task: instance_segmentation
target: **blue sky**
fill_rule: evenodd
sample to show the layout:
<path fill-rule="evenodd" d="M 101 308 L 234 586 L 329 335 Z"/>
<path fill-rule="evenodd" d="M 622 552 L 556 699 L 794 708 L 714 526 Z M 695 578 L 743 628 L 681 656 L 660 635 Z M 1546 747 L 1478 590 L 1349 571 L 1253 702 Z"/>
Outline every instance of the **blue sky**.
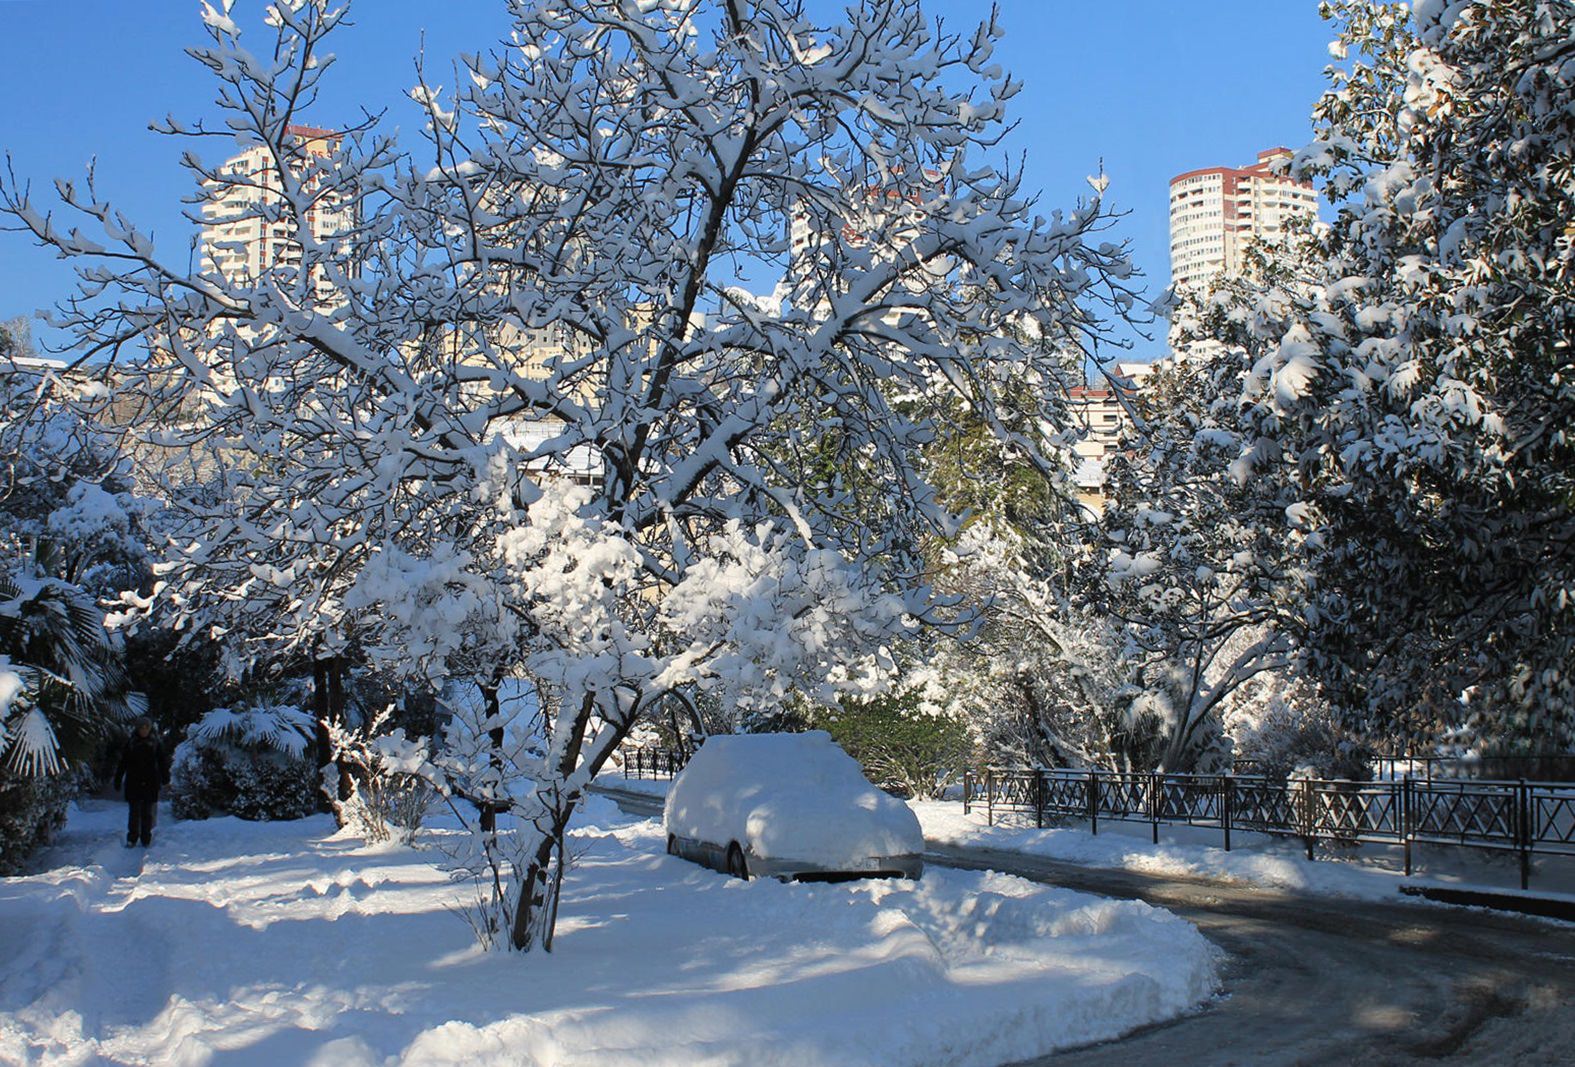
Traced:
<path fill-rule="evenodd" d="M 1313 0 L 999 0 L 1006 36 L 997 57 L 1026 84 L 1011 112 L 1020 122 L 1009 148 L 1026 156 L 1027 186 L 1042 190 L 1046 207 L 1064 205 L 1088 191 L 1084 179 L 1103 162 L 1111 181 L 1108 199 L 1131 212 L 1119 229 L 1155 294 L 1168 280 L 1166 195 L 1169 177 L 1194 167 L 1251 162 L 1260 148 L 1306 141 L 1312 104 L 1321 90 L 1331 28 L 1320 20 Z M 190 185 L 177 164 L 182 145 L 147 131 L 147 122 L 171 112 L 186 119 L 213 114 L 205 73 L 181 49 L 203 39 L 196 0 L 0 0 L 0 148 L 12 155 L 17 174 L 44 185 L 57 176 L 74 177 L 96 156 L 99 192 L 148 227 L 167 254 L 185 248 L 191 237 L 178 203 Z M 331 126 L 357 117 L 357 107 L 388 108 L 390 121 L 414 130 L 418 120 L 401 95 L 414 81 L 412 58 L 425 35 L 430 70 L 442 70 L 455 53 L 486 48 L 507 26 L 500 0 L 358 0 L 336 48 L 338 59 L 313 122 Z M 0 233 L 0 319 L 33 312 L 71 291 L 71 271 L 15 234 Z M 926 0 L 926 12 L 970 27 L 989 9 L 984 0 Z M 256 14 L 261 0 L 237 0 L 238 15 Z M 1158 355 L 1163 344 L 1138 341 L 1140 356 Z"/>

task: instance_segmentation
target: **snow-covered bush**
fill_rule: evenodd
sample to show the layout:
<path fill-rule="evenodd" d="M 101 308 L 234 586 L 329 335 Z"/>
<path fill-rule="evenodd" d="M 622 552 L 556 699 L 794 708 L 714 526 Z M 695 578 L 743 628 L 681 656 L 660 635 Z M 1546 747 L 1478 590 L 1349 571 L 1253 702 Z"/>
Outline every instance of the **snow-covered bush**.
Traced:
<path fill-rule="evenodd" d="M 1344 727 L 1334 708 L 1320 698 L 1310 680 L 1278 672 L 1257 679 L 1234 694 L 1223 712 L 1224 729 L 1232 743 L 1234 759 L 1251 762 L 1251 771 L 1274 777 L 1290 776 L 1300 768 L 1309 776 L 1325 778 L 1363 778 L 1362 748 Z"/>
<path fill-rule="evenodd" d="M 28 855 L 51 840 L 56 832 L 65 825 L 67 807 L 77 790 L 77 783 L 71 775 L 32 776 L 15 774 L 0 765 L 0 876 L 18 873 Z"/>
<path fill-rule="evenodd" d="M 331 801 L 339 824 L 360 833 L 368 842 L 381 842 L 396 837 L 403 843 L 413 842 L 433 795 L 437 771 L 428 760 L 427 739 L 406 737 L 403 728 L 388 728 L 391 707 L 358 728 L 351 729 L 332 723 L 327 726 L 335 762 L 323 767 L 323 791 Z M 348 774 L 349 796 L 341 797 L 341 774 Z"/>
<path fill-rule="evenodd" d="M 318 771 L 310 749 L 316 724 L 309 714 L 293 706 L 281 705 L 235 710 L 218 707 L 187 730 L 187 738 L 175 750 L 172 774 L 172 808 L 177 818 L 202 819 L 219 813 L 260 821 L 302 818 L 316 810 Z"/>
<path fill-rule="evenodd" d="M 104 629 L 104 615 L 80 587 L 61 579 L 35 576 L 24 569 L 13 570 L 0 561 L 0 756 L 6 769 L 24 776 L 52 776 L 60 773 L 104 733 L 106 725 L 141 713 L 146 704 L 140 694 L 128 693 L 118 640 Z"/>

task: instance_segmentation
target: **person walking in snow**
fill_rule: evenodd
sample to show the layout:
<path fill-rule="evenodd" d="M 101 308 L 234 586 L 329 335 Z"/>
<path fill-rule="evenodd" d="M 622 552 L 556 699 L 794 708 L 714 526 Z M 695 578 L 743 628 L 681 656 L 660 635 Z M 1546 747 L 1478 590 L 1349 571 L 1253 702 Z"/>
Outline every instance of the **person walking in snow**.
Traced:
<path fill-rule="evenodd" d="M 131 847 L 140 842 L 145 847 L 150 845 L 160 787 L 170 781 L 170 762 L 150 719 L 143 717 L 137 723 L 121 754 L 114 776 L 114 787 L 119 790 L 124 782 L 124 795 L 129 807 L 126 847 Z"/>

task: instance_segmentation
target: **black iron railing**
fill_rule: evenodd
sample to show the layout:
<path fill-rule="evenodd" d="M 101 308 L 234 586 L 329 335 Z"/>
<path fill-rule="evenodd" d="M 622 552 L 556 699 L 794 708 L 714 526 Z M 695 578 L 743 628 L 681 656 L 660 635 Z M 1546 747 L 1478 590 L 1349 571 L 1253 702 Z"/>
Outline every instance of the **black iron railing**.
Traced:
<path fill-rule="evenodd" d="M 642 747 L 624 750 L 622 754 L 624 777 L 636 779 L 665 779 L 674 777 L 687 763 L 690 754 L 683 749 L 660 747 Z"/>
<path fill-rule="evenodd" d="M 1533 855 L 1575 856 L 1575 783 L 1408 778 L 1374 782 L 1239 775 L 1208 775 L 1054 769 L 1026 770 L 991 769 L 964 775 L 964 810 L 982 803 L 992 825 L 998 812 L 1031 813 L 1038 827 L 1048 819 L 1085 818 L 1096 835 L 1101 820 L 1148 823 L 1158 844 L 1160 826 L 1180 824 L 1218 828 L 1229 851 L 1233 829 L 1302 838 L 1310 860 L 1318 843 L 1379 843 L 1403 846 L 1407 876 L 1412 872 L 1412 845 L 1420 843 L 1512 851 L 1519 855 L 1522 888 L 1528 888 Z"/>
<path fill-rule="evenodd" d="M 1380 755 L 1370 758 L 1380 778 L 1398 780 L 1407 775 L 1420 779 L 1465 779 L 1491 781 L 1536 781 L 1575 782 L 1575 754 L 1557 753 L 1534 755 L 1487 755 L 1472 753 L 1452 756 L 1424 755 Z M 1233 769 L 1239 773 L 1258 773 L 1263 768 L 1244 766 L 1239 760 Z"/>

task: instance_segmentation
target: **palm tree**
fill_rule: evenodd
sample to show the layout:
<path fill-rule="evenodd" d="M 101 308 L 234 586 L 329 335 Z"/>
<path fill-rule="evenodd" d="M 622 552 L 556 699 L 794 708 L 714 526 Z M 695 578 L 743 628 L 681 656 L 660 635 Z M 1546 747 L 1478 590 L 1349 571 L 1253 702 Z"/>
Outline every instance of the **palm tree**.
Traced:
<path fill-rule="evenodd" d="M 26 777 L 59 773 L 64 750 L 103 734 L 109 725 L 141 714 L 144 703 L 138 694 L 129 693 L 117 643 L 104 626 L 104 615 L 80 587 L 57 578 L 0 573 L 0 756 L 6 769 Z"/>

